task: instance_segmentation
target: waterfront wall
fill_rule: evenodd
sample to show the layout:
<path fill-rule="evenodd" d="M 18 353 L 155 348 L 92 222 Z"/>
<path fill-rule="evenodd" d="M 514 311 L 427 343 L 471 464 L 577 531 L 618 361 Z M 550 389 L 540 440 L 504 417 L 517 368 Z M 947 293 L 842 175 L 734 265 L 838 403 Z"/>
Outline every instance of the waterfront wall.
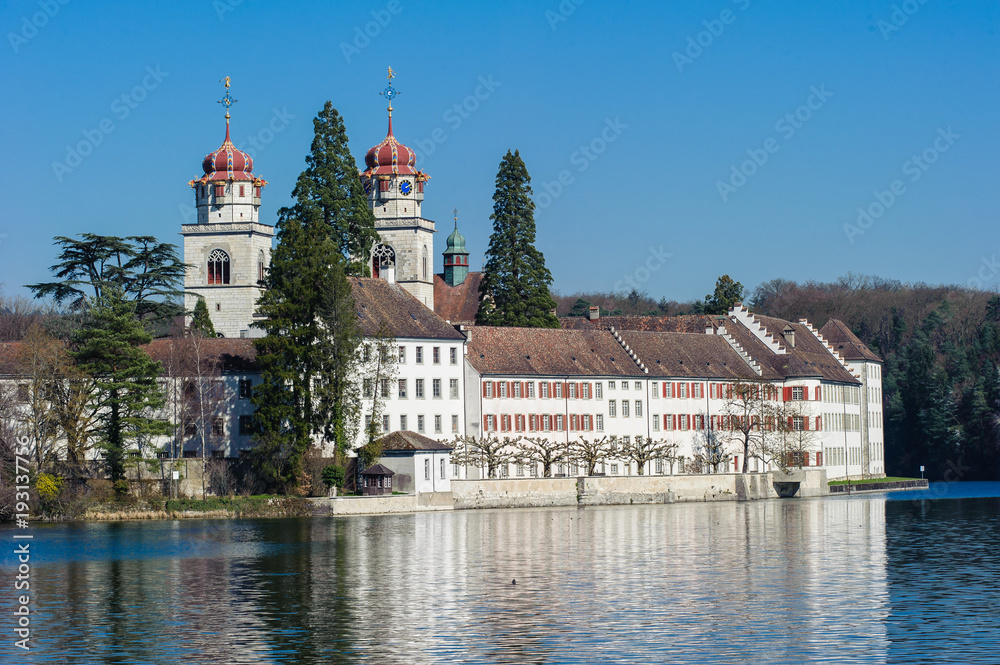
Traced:
<path fill-rule="evenodd" d="M 453 506 L 452 494 L 448 492 L 438 492 L 431 494 L 412 494 L 369 496 L 350 496 L 310 499 L 314 508 L 314 514 L 329 515 L 358 515 L 408 513 L 421 511 L 450 510 Z"/>
<path fill-rule="evenodd" d="M 456 480 L 451 481 L 452 495 L 455 509 L 536 507 L 578 505 L 578 478 L 524 478 L 508 479 Z"/>

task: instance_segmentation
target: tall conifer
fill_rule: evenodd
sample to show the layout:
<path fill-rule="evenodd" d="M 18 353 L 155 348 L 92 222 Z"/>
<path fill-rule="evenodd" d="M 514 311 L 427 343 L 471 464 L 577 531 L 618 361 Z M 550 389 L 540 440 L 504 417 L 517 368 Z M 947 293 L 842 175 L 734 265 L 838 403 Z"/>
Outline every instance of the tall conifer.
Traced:
<path fill-rule="evenodd" d="M 535 206 L 531 198 L 530 176 L 518 152 L 508 151 L 501 161 L 496 180 L 496 190 L 494 195 L 493 232 L 490 238 L 479 295 L 480 303 L 476 318 L 477 324 L 499 326 L 559 327 L 558 319 L 552 313 L 556 305 L 549 291 L 553 276 L 546 267 L 542 253 L 534 246 L 536 230 L 533 214 Z"/>

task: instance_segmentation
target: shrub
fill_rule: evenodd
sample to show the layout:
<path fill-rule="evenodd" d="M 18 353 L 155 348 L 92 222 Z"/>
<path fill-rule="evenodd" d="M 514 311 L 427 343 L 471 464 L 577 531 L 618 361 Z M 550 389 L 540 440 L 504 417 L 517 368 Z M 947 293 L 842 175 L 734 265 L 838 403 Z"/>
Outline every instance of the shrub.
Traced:
<path fill-rule="evenodd" d="M 322 479 L 328 489 L 332 487 L 342 488 L 344 484 L 346 476 L 345 469 L 341 466 L 331 464 L 325 467 L 322 472 Z"/>

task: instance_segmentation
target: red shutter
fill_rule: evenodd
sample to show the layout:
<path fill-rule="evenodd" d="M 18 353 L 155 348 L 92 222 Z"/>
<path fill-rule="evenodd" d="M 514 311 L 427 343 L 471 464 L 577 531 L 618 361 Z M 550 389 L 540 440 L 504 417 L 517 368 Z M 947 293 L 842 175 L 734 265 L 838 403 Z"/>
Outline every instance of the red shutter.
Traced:
<path fill-rule="evenodd" d="M 791 401 L 792 391 L 792 387 L 783 387 L 783 401 Z"/>
<path fill-rule="evenodd" d="M 488 423 L 489 417 L 484 415 L 483 420 L 483 431 L 485 432 L 489 431 L 488 427 Z"/>
<path fill-rule="evenodd" d="M 485 398 L 489 397 L 488 392 L 488 382 L 483 382 L 483 397 Z"/>
<path fill-rule="evenodd" d="M 793 428 L 793 417 L 789 416 L 787 419 L 787 425 L 790 432 Z"/>
<path fill-rule="evenodd" d="M 809 422 L 810 418 L 808 417 L 804 417 L 803 419 L 804 423 L 803 428 L 804 426 L 804 430 L 809 430 Z"/>
<path fill-rule="evenodd" d="M 685 417 L 686 421 L 686 428 L 687 430 L 691 430 L 692 428 L 691 415 L 686 413 Z"/>
<path fill-rule="evenodd" d="M 727 384 L 726 387 L 726 398 L 731 400 L 732 396 L 732 388 L 733 388 L 732 384 Z"/>
<path fill-rule="evenodd" d="M 592 383 L 588 383 L 588 398 L 593 398 L 594 396 L 594 384 Z"/>
<path fill-rule="evenodd" d="M 527 386 L 527 382 L 522 382 L 521 385 L 521 392 L 522 398 L 527 398 L 528 394 Z"/>

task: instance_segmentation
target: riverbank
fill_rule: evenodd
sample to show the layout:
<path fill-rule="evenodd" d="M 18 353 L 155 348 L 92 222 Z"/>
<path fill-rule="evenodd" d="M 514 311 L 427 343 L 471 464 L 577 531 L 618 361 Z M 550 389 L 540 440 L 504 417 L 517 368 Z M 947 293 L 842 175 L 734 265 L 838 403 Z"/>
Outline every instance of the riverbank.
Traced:
<path fill-rule="evenodd" d="M 829 484 L 830 494 L 838 494 L 895 491 L 908 490 L 925 490 L 929 488 L 929 480 L 923 479 L 887 480 L 868 479 L 864 481 L 838 482 Z"/>
<path fill-rule="evenodd" d="M 43 521 L 94 521 L 159 520 L 211 518 L 299 517 L 312 515 L 314 511 L 309 501 L 298 497 L 260 495 L 248 497 L 218 497 L 205 500 L 188 499 L 174 500 L 150 499 L 138 499 L 127 502 L 110 501 L 91 504 L 79 511 L 65 512 L 53 511 L 50 515 L 41 517 Z"/>

